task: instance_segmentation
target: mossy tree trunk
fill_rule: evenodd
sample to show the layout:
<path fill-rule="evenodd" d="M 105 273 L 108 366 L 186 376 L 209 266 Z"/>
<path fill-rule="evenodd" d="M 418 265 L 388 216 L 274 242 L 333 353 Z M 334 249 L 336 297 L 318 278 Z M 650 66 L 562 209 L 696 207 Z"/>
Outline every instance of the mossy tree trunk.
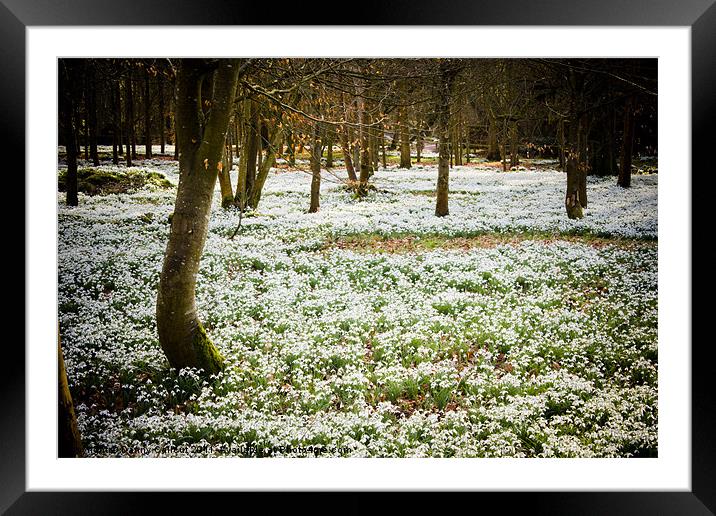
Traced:
<path fill-rule="evenodd" d="M 81 438 L 77 423 L 76 416 L 69 388 L 63 355 L 58 335 L 58 457 L 63 458 L 73 458 L 82 457 L 83 453 Z"/>
<path fill-rule="evenodd" d="M 66 177 L 66 204 L 70 206 L 78 206 L 78 198 L 77 157 L 78 153 L 77 134 L 77 120 L 75 116 L 76 80 L 75 65 L 72 60 L 62 59 L 60 63 L 59 78 L 60 108 L 64 140 L 65 139 L 67 168 Z"/>
<path fill-rule="evenodd" d="M 198 317 L 195 299 L 196 278 L 203 249 L 207 235 L 213 193 L 218 173 L 221 167 L 226 135 L 237 84 L 239 68 L 237 61 L 232 59 L 220 60 L 215 70 L 209 68 L 210 64 L 201 59 L 182 59 L 177 75 L 177 98 L 176 102 L 177 138 L 182 151 L 179 159 L 180 176 L 174 213 L 159 286 L 156 314 L 160 344 L 172 367 L 178 368 L 191 367 L 203 369 L 206 375 L 216 374 L 224 367 L 224 360 L 208 337 Z M 209 74 L 214 74 L 213 95 L 207 99 L 202 98 L 202 82 Z M 204 117 L 201 107 L 204 100 L 209 100 L 211 108 L 208 118 Z"/>
<path fill-rule="evenodd" d="M 455 78 L 455 71 L 451 69 L 449 63 L 443 61 L 440 65 L 440 75 L 438 87 L 438 136 L 439 140 L 438 147 L 438 175 L 436 193 L 436 204 L 435 215 L 439 217 L 445 216 L 449 214 L 448 202 L 449 184 L 449 169 L 450 153 L 449 149 L 450 131 L 450 105 L 452 85 Z"/>

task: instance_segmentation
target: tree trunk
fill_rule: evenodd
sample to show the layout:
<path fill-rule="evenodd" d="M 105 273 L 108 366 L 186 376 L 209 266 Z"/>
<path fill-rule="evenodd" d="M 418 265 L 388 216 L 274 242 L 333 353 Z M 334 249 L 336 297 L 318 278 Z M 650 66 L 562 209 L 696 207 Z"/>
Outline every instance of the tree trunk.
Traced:
<path fill-rule="evenodd" d="M 586 208 L 588 203 L 587 192 L 588 155 L 588 144 L 589 124 L 588 115 L 585 113 L 580 116 L 578 130 L 578 149 L 579 171 L 579 180 L 578 184 L 579 194 L 579 200 L 582 207 Z"/>
<path fill-rule="evenodd" d="M 418 124 L 416 136 L 416 163 L 421 163 L 423 146 L 424 146 L 423 140 L 422 129 L 420 125 L 420 121 L 418 121 Z"/>
<path fill-rule="evenodd" d="M 271 168 L 274 164 L 278 153 L 277 148 L 283 138 L 283 129 L 277 124 L 272 137 L 269 148 L 267 152 L 266 158 L 262 163 L 257 175 L 253 190 L 247 204 L 254 210 L 257 209 L 261 196 L 263 188 Z"/>
<path fill-rule="evenodd" d="M 340 133 L 339 136 L 341 148 L 344 158 L 344 162 L 349 180 L 354 183 L 358 181 L 355 169 L 355 163 L 351 156 L 350 133 L 350 128 L 346 123 L 339 128 Z M 343 112 L 344 120 L 348 120 L 349 115 L 347 103 L 345 101 L 345 97 L 344 93 L 341 93 L 341 102 L 343 106 Z"/>
<path fill-rule="evenodd" d="M 67 170 L 65 179 L 66 191 L 66 204 L 70 206 L 78 206 L 77 161 L 77 126 L 75 116 L 75 77 L 73 65 L 66 60 L 61 60 L 62 67 L 60 71 L 60 83 L 59 87 L 60 95 L 60 103 L 62 115 L 64 137 L 66 149 L 66 154 Z"/>
<path fill-rule="evenodd" d="M 246 151 L 246 186 L 245 199 L 249 198 L 253 190 L 256 177 L 256 172 L 258 157 L 261 152 L 261 142 L 259 112 L 259 107 L 257 101 L 250 100 L 250 114 L 248 130 L 248 145 Z"/>
<path fill-rule="evenodd" d="M 510 168 L 519 166 L 519 135 L 517 122 L 513 120 L 510 125 Z"/>
<path fill-rule="evenodd" d="M 634 133 L 634 101 L 632 97 L 628 97 L 624 110 L 624 128 L 623 137 L 620 160 L 620 167 L 617 184 L 621 187 L 625 188 L 629 188 L 631 184 L 631 175 L 632 157 Z"/>
<path fill-rule="evenodd" d="M 333 129 L 327 129 L 326 153 L 326 168 L 333 168 Z"/>
<path fill-rule="evenodd" d="M 114 81 L 111 94 L 112 102 L 113 124 L 113 165 L 119 165 L 119 156 L 121 153 L 121 109 L 119 87 L 119 83 Z"/>
<path fill-rule="evenodd" d="M 370 155 L 370 134 L 367 127 L 362 127 L 360 147 L 361 151 L 360 167 L 359 186 L 357 192 L 358 195 L 362 197 L 366 196 L 368 192 L 368 181 L 373 174 L 372 161 Z M 364 112 L 363 100 L 361 99 L 360 109 L 363 114 L 361 121 L 362 125 L 364 124 L 367 126 L 371 123 L 369 112 Z"/>
<path fill-rule="evenodd" d="M 486 158 L 489 161 L 496 161 L 500 159 L 500 153 L 498 145 L 497 134 L 497 128 L 495 118 L 491 116 L 489 117 L 488 136 L 488 150 Z"/>
<path fill-rule="evenodd" d="M 286 132 L 287 144 L 287 151 L 289 156 L 288 159 L 288 163 L 291 167 L 295 166 L 295 144 L 292 130 L 288 129 Z"/>
<path fill-rule="evenodd" d="M 152 158 L 151 121 L 150 84 L 149 70 L 145 68 L 144 85 L 144 114 L 145 136 L 145 159 L 149 159 Z"/>
<path fill-rule="evenodd" d="M 462 166 L 461 137 L 459 111 L 460 110 L 456 110 L 456 115 L 457 119 L 453 126 L 452 133 L 453 134 L 452 141 L 452 145 L 454 157 L 454 162 L 455 166 Z"/>
<path fill-rule="evenodd" d="M 183 59 L 177 74 L 177 138 L 182 150 L 179 161 L 180 177 L 174 213 L 159 286 L 156 315 L 160 343 L 172 367 L 178 368 L 191 367 L 202 369 L 207 376 L 217 373 L 224 367 L 224 360 L 208 337 L 198 317 L 195 301 L 195 289 L 200 260 L 207 234 L 214 187 L 221 166 L 226 134 L 238 79 L 238 60 L 221 60 L 215 73 L 211 114 L 203 125 L 200 117 L 202 100 L 201 95 L 201 84 L 206 72 L 202 60 Z"/>
<path fill-rule="evenodd" d="M 237 186 L 235 194 L 235 202 L 243 212 L 248 205 L 248 201 L 255 182 L 256 172 L 257 154 L 259 150 L 258 105 L 252 99 L 247 99 L 243 101 L 242 114 L 242 135 L 243 135 L 239 160 L 239 166 L 237 182 Z"/>
<path fill-rule="evenodd" d="M 320 203 L 321 161 L 320 123 L 316 122 L 314 123 L 313 134 L 311 144 L 311 157 L 310 162 L 311 166 L 312 176 L 310 195 L 310 205 L 308 213 L 314 213 L 318 212 Z"/>
<path fill-rule="evenodd" d="M 354 164 L 352 159 L 348 136 L 348 130 L 345 126 L 341 128 L 340 135 L 341 147 L 344 158 L 344 161 L 349 180 L 353 182 L 357 182 L 358 178 L 356 174 Z"/>
<path fill-rule="evenodd" d="M 97 135 L 98 131 L 97 114 L 97 92 L 96 94 L 97 85 L 95 65 L 91 59 L 88 65 L 88 96 L 87 94 L 88 127 L 90 150 L 90 155 L 94 166 L 99 166 L 100 162 L 98 154 L 98 148 Z"/>
<path fill-rule="evenodd" d="M 568 134 L 566 138 L 565 156 L 566 162 L 567 184 L 567 188 L 565 200 L 565 205 L 567 214 L 570 219 L 577 219 L 583 217 L 582 205 L 579 197 L 580 183 L 580 170 L 578 144 L 578 137 L 579 129 L 577 120 L 570 120 L 568 123 Z"/>
<path fill-rule="evenodd" d="M 165 114 L 164 97 L 164 85 L 163 74 L 160 72 L 158 75 L 158 86 L 157 84 L 159 99 L 160 139 L 160 154 L 164 156 L 165 150 L 165 132 L 167 119 Z"/>
<path fill-rule="evenodd" d="M 380 136 L 381 156 L 382 166 L 384 169 L 387 168 L 387 161 L 385 141 L 385 132 L 383 123 L 381 121 L 380 128 Z"/>
<path fill-rule="evenodd" d="M 441 70 L 439 89 L 438 124 L 439 141 L 438 146 L 439 151 L 438 166 L 438 175 L 436 193 L 436 204 L 435 215 L 440 217 L 449 215 L 448 201 L 449 185 L 449 158 L 450 118 L 450 101 L 452 85 L 454 78 L 454 72 L 449 69 L 447 64 L 443 62 L 440 66 Z"/>
<path fill-rule="evenodd" d="M 81 438 L 77 423 L 76 416 L 69 388 L 62 351 L 58 335 L 58 444 L 58 458 L 75 458 L 82 457 L 83 453 Z"/>
<path fill-rule="evenodd" d="M 222 208 L 228 208 L 234 205 L 234 196 L 231 182 L 230 173 L 232 166 L 232 161 L 230 146 L 225 146 L 221 169 L 219 170 L 218 175 L 222 200 L 221 203 Z"/>
<path fill-rule="evenodd" d="M 131 71 L 128 71 L 128 74 L 125 80 L 125 112 L 126 162 L 127 167 L 132 167 L 132 159 L 136 158 L 136 152 L 135 150 L 133 120 L 134 116 L 133 111 L 132 84 L 131 75 Z"/>
<path fill-rule="evenodd" d="M 503 138 L 500 146 L 501 152 L 501 159 L 502 167 L 503 171 L 507 172 L 507 152 L 505 139 Z"/>
<path fill-rule="evenodd" d="M 399 121 L 400 155 L 400 168 L 407 169 L 411 169 L 410 142 L 410 134 L 408 128 L 408 124 L 407 107 L 399 107 Z"/>

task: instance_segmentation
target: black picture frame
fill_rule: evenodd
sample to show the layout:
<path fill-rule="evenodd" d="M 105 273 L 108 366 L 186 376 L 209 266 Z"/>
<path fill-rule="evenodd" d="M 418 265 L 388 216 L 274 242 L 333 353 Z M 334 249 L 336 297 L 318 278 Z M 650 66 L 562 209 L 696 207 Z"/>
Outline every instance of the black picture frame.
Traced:
<path fill-rule="evenodd" d="M 0 124 L 1 138 L 6 150 L 12 148 L 12 171 L 25 170 L 25 30 L 27 26 L 84 25 L 242 25 L 268 22 L 273 25 L 317 25 L 348 21 L 356 25 L 474 25 L 691 26 L 692 120 L 692 169 L 709 162 L 707 153 L 714 144 L 709 129 L 716 117 L 716 0 L 505 0 L 495 1 L 457 0 L 445 5 L 422 0 L 363 3 L 341 16 L 336 3 L 313 2 L 305 9 L 292 8 L 284 14 L 268 13 L 264 3 L 224 0 L 171 2 L 167 0 L 63 0 L 0 0 L 0 58 L 2 62 L 2 100 L 4 123 Z M 594 492 L 470 493 L 471 504 L 497 503 L 501 512 L 526 512 L 534 514 L 716 514 L 716 443 L 714 425 L 713 368 L 709 359 L 711 339 L 693 339 L 692 343 L 683 343 L 685 352 L 691 344 L 692 368 L 692 489 L 688 492 Z M 180 493 L 137 494 L 113 493 L 25 492 L 25 367 L 25 354 L 15 338 L 6 332 L 3 345 L 4 371 L 0 376 L 2 401 L 0 407 L 0 512 L 11 514 L 127 514 L 151 509 L 151 502 L 159 501 L 163 512 L 188 511 L 197 500 Z M 367 501 L 361 494 L 353 493 L 340 502 L 344 513 L 351 510 L 363 513 L 400 504 L 401 513 L 425 505 L 423 493 L 413 493 L 397 502 Z M 288 496 L 271 494 L 271 512 L 279 505 L 299 507 L 309 503 L 317 510 L 337 511 L 331 500 L 308 500 L 308 493 L 293 493 Z M 256 494 L 238 493 L 210 493 L 201 497 L 215 505 L 246 503 Z M 708 187 L 692 190 L 692 221 L 699 220 L 693 210 L 707 203 Z M 692 304 L 692 333 L 709 305 Z M 10 227 L 3 232 L 14 242 L 24 241 L 25 234 L 15 238 Z M 450 495 L 450 505 L 462 502 L 462 496 Z M 699 257 L 692 251 L 692 278 Z M 25 231 L 25 226 L 14 223 L 15 232 Z M 24 175 L 20 189 L 25 195 Z M 23 265 L 26 278 L 31 272 Z"/>

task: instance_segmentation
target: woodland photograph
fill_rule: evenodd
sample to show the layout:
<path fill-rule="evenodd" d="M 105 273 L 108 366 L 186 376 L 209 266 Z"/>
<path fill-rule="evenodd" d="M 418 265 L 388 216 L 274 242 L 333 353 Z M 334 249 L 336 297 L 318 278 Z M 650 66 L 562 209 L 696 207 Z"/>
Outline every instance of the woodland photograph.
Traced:
<path fill-rule="evenodd" d="M 77 58 L 57 60 L 58 453 L 60 457 L 310 457 L 638 458 L 658 456 L 658 166 L 657 59 L 623 58 Z"/>

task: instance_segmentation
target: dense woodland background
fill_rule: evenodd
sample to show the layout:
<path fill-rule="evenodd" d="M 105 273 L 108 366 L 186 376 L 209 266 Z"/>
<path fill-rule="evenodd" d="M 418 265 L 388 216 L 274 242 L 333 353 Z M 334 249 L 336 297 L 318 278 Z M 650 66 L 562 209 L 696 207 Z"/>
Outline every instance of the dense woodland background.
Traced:
<path fill-rule="evenodd" d="M 558 158 L 560 168 L 569 170 L 572 154 L 575 184 L 582 184 L 581 174 L 619 175 L 619 184 L 628 187 L 633 155 L 657 156 L 657 59 L 251 59 L 235 61 L 241 69 L 226 136 L 226 160 L 242 154 L 241 183 L 235 189 L 220 176 L 224 197 L 256 207 L 267 172 L 277 157 L 285 156 L 290 164 L 304 148 L 319 147 L 323 167 L 334 168 L 334 150 L 339 149 L 351 180 L 365 182 L 373 170 L 386 163 L 386 150 L 399 149 L 401 169 L 411 167 L 411 145 L 415 163 L 421 163 L 421 152 L 444 143 L 450 165 L 460 165 L 480 156 L 501 163 L 505 169 L 518 166 L 522 157 Z M 147 158 L 152 157 L 152 145 L 159 145 L 163 155 L 167 144 L 177 143 L 175 90 L 178 59 L 85 59 L 60 61 L 60 144 L 78 150 L 67 154 L 71 162 L 79 154 L 99 165 L 98 145 L 112 145 L 112 162 L 130 165 L 138 159 L 137 144 Z M 212 85 L 210 76 L 202 85 L 203 116 L 210 114 Z M 70 183 L 67 202 L 76 203 Z M 202 64 L 210 69 L 217 61 Z M 178 158 L 179 145 L 173 151 Z"/>

